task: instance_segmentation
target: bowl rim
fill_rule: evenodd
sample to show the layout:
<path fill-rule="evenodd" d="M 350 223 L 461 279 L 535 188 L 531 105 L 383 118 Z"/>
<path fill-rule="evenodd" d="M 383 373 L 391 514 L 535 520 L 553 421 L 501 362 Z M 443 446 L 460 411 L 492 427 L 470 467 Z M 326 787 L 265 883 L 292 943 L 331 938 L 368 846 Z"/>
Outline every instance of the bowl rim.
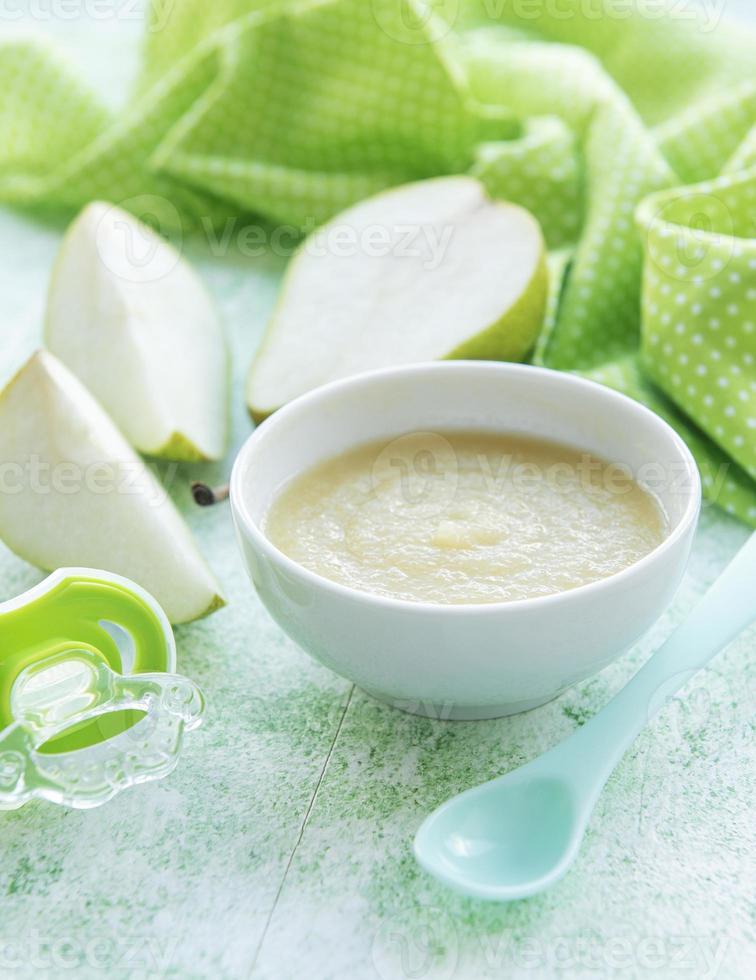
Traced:
<path fill-rule="evenodd" d="M 641 403 L 612 388 L 575 374 L 517 362 L 457 360 L 423 362 L 363 372 L 322 385 L 303 394 L 285 405 L 257 426 L 241 446 L 234 461 L 230 482 L 230 503 L 237 528 L 252 538 L 256 546 L 268 559 L 312 586 L 350 600 L 404 612 L 452 617 L 468 615 L 500 615 L 506 610 L 542 609 L 548 605 L 580 600 L 592 591 L 597 593 L 618 586 L 648 569 L 685 537 L 698 520 L 702 494 L 700 473 L 692 453 L 680 435 L 660 416 Z M 687 503 L 678 524 L 655 548 L 627 567 L 611 575 L 577 587 L 541 596 L 487 603 L 437 603 L 404 599 L 373 593 L 336 582 L 309 569 L 290 558 L 273 544 L 249 513 L 242 483 L 242 474 L 249 456 L 256 450 L 262 431 L 270 435 L 270 426 L 284 423 L 300 412 L 314 409 L 318 402 L 337 392 L 360 387 L 373 381 L 404 375 L 433 373 L 450 374 L 457 372 L 515 374 L 538 373 L 596 397 L 616 401 L 631 411 L 644 415 L 667 434 L 686 466 L 690 479 Z"/>

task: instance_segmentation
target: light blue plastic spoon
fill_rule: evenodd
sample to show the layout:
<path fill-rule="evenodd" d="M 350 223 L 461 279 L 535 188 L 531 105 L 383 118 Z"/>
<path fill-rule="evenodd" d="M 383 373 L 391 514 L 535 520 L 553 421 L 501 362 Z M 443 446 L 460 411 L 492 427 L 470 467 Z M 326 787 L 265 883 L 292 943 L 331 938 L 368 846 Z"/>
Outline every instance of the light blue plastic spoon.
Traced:
<path fill-rule="evenodd" d="M 756 537 L 755 533 L 686 620 L 615 698 L 572 736 L 529 764 L 447 801 L 426 819 L 415 838 L 415 854 L 420 865 L 444 883 L 465 894 L 489 900 L 507 901 L 529 897 L 550 887 L 565 874 L 576 857 L 592 811 L 605 782 L 631 743 L 656 713 L 684 684 L 756 618 Z"/>

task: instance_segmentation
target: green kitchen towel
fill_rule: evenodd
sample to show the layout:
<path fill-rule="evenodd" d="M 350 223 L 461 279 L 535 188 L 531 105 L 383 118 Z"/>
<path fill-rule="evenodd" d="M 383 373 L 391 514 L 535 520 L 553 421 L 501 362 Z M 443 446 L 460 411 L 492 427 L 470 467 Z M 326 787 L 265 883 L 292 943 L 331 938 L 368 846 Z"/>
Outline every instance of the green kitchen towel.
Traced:
<path fill-rule="evenodd" d="M 548 315 L 532 360 L 554 368 L 579 372 L 640 398 L 676 426 L 697 456 L 708 497 L 756 527 L 756 33 L 720 20 L 721 6 L 650 0 L 313 0 L 154 0 L 145 41 L 142 71 L 128 104 L 116 113 L 106 109 L 52 49 L 28 42 L 0 46 L 0 201 L 38 211 L 74 210 L 93 198 L 105 198 L 154 219 L 166 233 L 213 227 L 242 212 L 307 231 L 349 204 L 388 185 L 440 174 L 472 172 L 496 195 L 524 205 L 539 218 L 551 251 L 552 292 Z"/>

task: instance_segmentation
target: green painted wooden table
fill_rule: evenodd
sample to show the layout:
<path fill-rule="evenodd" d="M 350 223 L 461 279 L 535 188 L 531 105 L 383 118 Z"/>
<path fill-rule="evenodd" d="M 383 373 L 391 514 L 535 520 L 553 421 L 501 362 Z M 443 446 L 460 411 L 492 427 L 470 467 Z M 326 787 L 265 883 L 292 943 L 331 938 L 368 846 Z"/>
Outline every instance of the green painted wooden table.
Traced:
<path fill-rule="evenodd" d="M 227 591 L 230 606 L 210 619 L 178 629 L 179 666 L 203 686 L 210 700 L 206 725 L 190 739 L 180 768 L 165 782 L 140 788 L 93 812 L 69 812 L 41 803 L 0 815 L 0 976 L 227 977 L 413 980 L 543 977 L 745 978 L 756 973 L 756 930 L 754 840 L 756 675 L 754 630 L 742 637 L 661 714 L 630 752 L 605 788 L 576 868 L 548 894 L 506 907 L 482 905 L 450 894 L 420 872 L 411 857 L 411 839 L 424 814 L 452 793 L 527 761 L 565 736 L 605 703 L 665 636 L 748 536 L 746 529 L 716 510 L 705 508 L 689 573 L 673 605 L 650 635 L 622 660 L 537 711 L 495 722 L 452 723 L 413 718 L 379 704 L 307 658 L 269 619 L 242 572 L 227 507 L 199 512 L 189 501 L 188 484 L 192 477 L 221 479 L 233 455 L 222 466 L 160 468 Z M 284 258 L 244 254 L 243 228 L 232 228 L 227 247 L 216 242 L 189 248 L 222 309 L 235 362 L 234 434 L 237 447 L 250 430 L 239 387 L 277 289 Z M 62 229 L 7 213 L 0 216 L 0 291 L 3 301 L 0 382 L 5 380 L 40 340 L 45 288 Z M 92 78 L 109 78 L 114 99 L 130 76 L 140 20 L 96 21 L 84 17 L 35 21 L 34 29 L 60 35 Z M 0 600 L 15 595 L 41 578 L 39 573 L 0 548 Z"/>

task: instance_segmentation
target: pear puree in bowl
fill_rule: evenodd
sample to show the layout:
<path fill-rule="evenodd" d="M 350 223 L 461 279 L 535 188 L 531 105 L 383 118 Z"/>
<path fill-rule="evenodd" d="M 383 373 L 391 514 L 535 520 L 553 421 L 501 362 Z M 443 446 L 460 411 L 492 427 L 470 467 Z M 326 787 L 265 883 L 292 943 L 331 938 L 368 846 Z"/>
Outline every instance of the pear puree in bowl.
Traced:
<path fill-rule="evenodd" d="M 668 521 L 657 498 L 633 479 L 628 469 L 573 448 L 527 436 L 482 432 L 420 432 L 362 445 L 318 465 L 291 480 L 274 500 L 265 519 L 265 534 L 287 557 L 325 578 L 362 591 L 403 600 L 441 604 L 495 603 L 526 599 L 569 590 L 615 574 L 651 552 L 667 535 Z"/>

